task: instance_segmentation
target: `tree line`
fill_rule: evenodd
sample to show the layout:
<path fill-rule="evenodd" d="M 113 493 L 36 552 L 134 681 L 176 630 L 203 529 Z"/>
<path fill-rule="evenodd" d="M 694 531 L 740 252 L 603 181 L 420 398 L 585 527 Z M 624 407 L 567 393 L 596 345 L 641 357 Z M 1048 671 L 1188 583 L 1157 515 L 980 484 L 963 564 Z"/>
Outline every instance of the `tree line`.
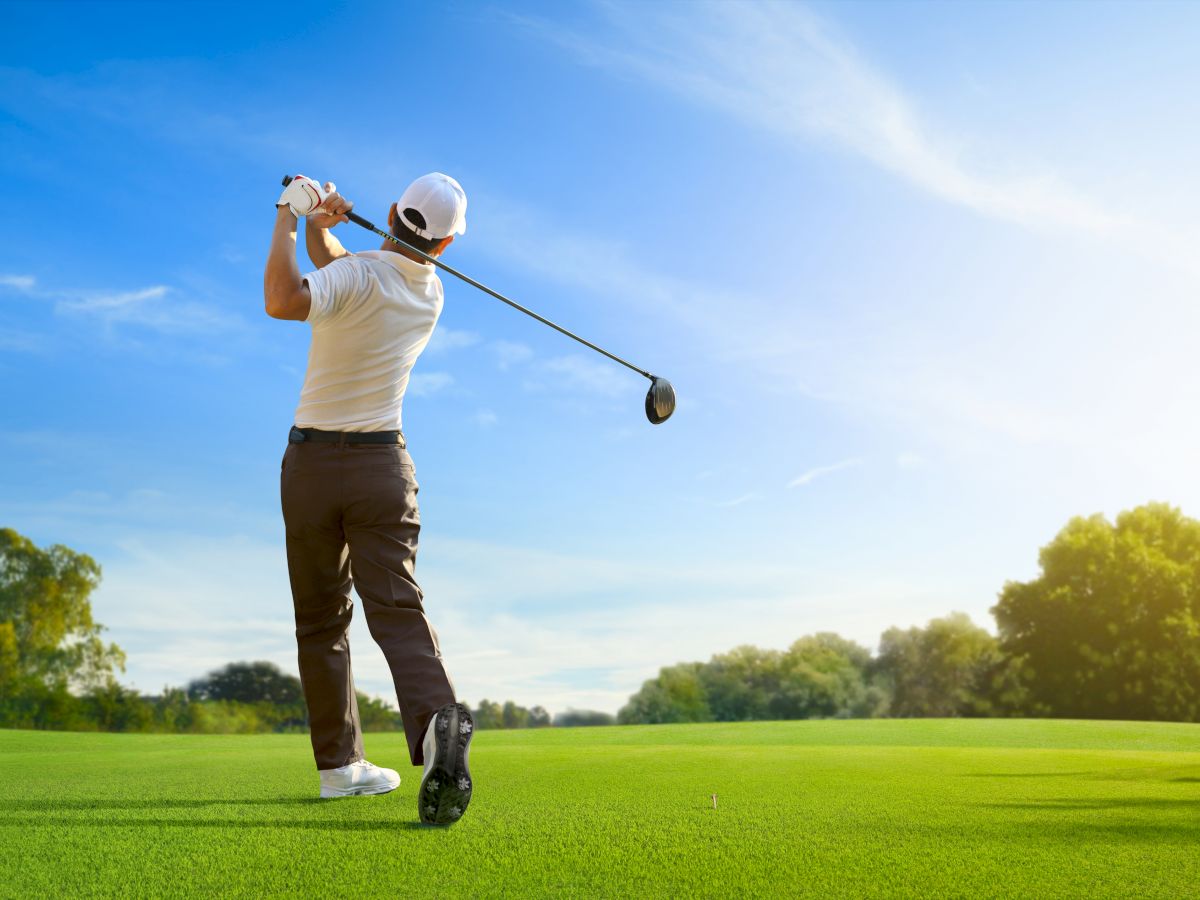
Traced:
<path fill-rule="evenodd" d="M 995 637 L 960 612 L 930 621 L 925 627 L 892 628 L 882 633 L 877 653 L 830 632 L 802 637 L 784 651 L 744 646 L 709 660 L 665 667 L 634 694 L 618 716 L 622 724 L 871 716 L 915 717 L 1012 716 L 1183 721 L 1200 721 L 1200 523 L 1166 504 L 1148 504 L 1122 513 L 1112 523 L 1100 515 L 1073 518 L 1039 554 L 1040 576 L 1028 582 L 1008 581 L 991 611 L 997 624 Z"/>
<path fill-rule="evenodd" d="M 828 631 L 801 637 L 785 650 L 741 646 L 707 661 L 670 665 L 642 685 L 616 717 L 622 724 L 875 716 L 1039 716 L 1200 721 L 1200 523 L 1166 504 L 1149 504 L 1120 514 L 1113 523 L 1099 515 L 1072 519 L 1039 554 L 1040 574 L 1030 581 L 1006 583 L 994 608 L 995 636 L 956 612 L 920 627 L 887 629 L 875 651 Z M 212 733 L 306 730 L 306 713 L 298 679 L 265 662 L 234 662 L 182 688 L 167 688 L 158 696 L 143 696 L 117 682 L 125 657 L 119 647 L 102 639 L 103 627 L 92 619 L 89 597 L 100 581 L 100 567 L 89 557 L 59 545 L 41 549 L 10 528 L 0 530 L 0 727 Z M 614 716 L 572 709 L 553 717 L 543 708 L 483 700 L 474 711 L 479 728 L 509 728 L 612 724 Z M 399 714 L 387 703 L 358 694 L 364 730 L 401 730 Z"/>

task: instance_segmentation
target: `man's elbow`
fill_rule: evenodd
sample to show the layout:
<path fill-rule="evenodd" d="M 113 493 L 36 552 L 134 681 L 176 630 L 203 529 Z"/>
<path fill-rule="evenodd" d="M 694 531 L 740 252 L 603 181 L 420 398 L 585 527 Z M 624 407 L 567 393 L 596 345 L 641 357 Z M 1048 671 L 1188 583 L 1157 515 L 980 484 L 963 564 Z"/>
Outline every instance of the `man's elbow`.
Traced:
<path fill-rule="evenodd" d="M 281 302 L 279 298 L 271 293 L 265 293 L 265 313 L 272 318 L 279 319 L 286 318 L 286 306 Z"/>
<path fill-rule="evenodd" d="M 299 291 L 288 293 L 277 291 L 267 291 L 264 296 L 266 314 L 272 318 L 284 320 L 306 320 L 309 311 L 310 301 L 305 291 Z"/>

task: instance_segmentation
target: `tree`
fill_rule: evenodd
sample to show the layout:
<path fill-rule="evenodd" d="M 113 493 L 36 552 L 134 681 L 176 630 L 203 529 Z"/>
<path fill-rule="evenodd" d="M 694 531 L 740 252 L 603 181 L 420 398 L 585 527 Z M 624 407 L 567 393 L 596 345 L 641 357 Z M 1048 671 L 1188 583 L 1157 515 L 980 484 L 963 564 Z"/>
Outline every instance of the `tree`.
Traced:
<path fill-rule="evenodd" d="M 993 610 L 998 624 L 1002 649 L 1015 658 L 1029 695 L 1030 712 L 1055 716 L 1200 721 L 1200 523 L 1166 504 L 1150 504 L 1119 514 L 1114 525 L 1100 515 L 1072 519 L 1039 554 L 1041 576 L 1029 582 L 1008 582 Z"/>
<path fill-rule="evenodd" d="M 20 691 L 19 682 L 36 682 L 57 689 L 99 687 L 105 685 L 115 669 L 124 670 L 124 653 L 114 644 L 105 644 L 100 637 L 104 627 L 93 620 L 89 597 L 101 579 L 100 567 L 92 558 L 58 544 L 42 549 L 12 529 L 0 529 L 0 685 L 5 686 L 4 697 L 12 697 Z"/>
<path fill-rule="evenodd" d="M 622 724 L 650 724 L 711 721 L 713 717 L 700 676 L 702 663 L 683 663 L 662 668 L 657 677 L 646 681 L 619 712 L 618 721 Z"/>
<path fill-rule="evenodd" d="M 483 729 L 498 729 L 503 728 L 503 711 L 500 704 L 483 699 L 477 708 L 472 711 L 472 716 L 476 728 Z"/>
<path fill-rule="evenodd" d="M 552 722 L 549 712 L 543 707 L 538 704 L 530 708 L 528 726 L 532 728 L 549 727 Z"/>
<path fill-rule="evenodd" d="M 570 709 L 554 717 L 554 726 L 561 727 L 608 726 L 616 723 L 615 717 L 611 714 L 599 711 Z"/>
<path fill-rule="evenodd" d="M 234 662 L 209 673 L 203 678 L 192 681 L 188 687 L 189 697 L 194 700 L 228 700 L 246 703 L 267 702 L 282 705 L 292 705 L 304 703 L 301 682 L 296 676 L 284 673 L 273 663 L 265 661 L 252 662 Z"/>
<path fill-rule="evenodd" d="M 657 678 L 646 681 L 619 713 L 619 722 L 629 724 L 865 716 L 876 715 L 885 701 L 885 691 L 869 680 L 870 650 L 829 632 L 797 639 L 786 651 L 764 650 L 747 644 L 715 656 L 707 663 L 684 663 L 661 669 Z"/>
<path fill-rule="evenodd" d="M 875 666 L 889 684 L 891 696 L 888 714 L 899 717 L 948 717 L 993 715 L 1000 710 L 1005 675 L 1009 670 L 996 638 L 975 624 L 964 613 L 953 613 L 945 617 L 931 620 L 925 628 L 891 628 L 883 634 Z"/>
<path fill-rule="evenodd" d="M 867 648 L 833 633 L 825 632 L 799 638 L 780 656 L 778 685 L 775 694 L 768 703 L 768 717 L 774 719 L 867 717 L 878 714 L 886 701 L 885 691 L 870 680 L 871 655 Z"/>
<path fill-rule="evenodd" d="M 507 729 L 526 728 L 529 726 L 529 710 L 516 704 L 511 700 L 504 703 L 501 716 L 502 718 L 502 727 Z"/>

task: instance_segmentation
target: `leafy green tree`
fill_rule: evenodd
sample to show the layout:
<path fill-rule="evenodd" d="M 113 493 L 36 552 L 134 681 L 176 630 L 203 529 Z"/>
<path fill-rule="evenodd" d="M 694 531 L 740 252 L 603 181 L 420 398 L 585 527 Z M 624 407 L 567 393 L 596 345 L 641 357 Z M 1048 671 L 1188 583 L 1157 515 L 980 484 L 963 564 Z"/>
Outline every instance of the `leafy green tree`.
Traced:
<path fill-rule="evenodd" d="M 387 701 L 369 697 L 361 692 L 356 692 L 360 718 L 360 723 L 364 731 L 380 732 L 385 731 L 397 731 L 403 729 L 402 721 L 399 713 Z"/>
<path fill-rule="evenodd" d="M 710 721 L 735 721 L 876 715 L 887 698 L 884 689 L 870 680 L 870 650 L 829 632 L 800 638 L 785 651 L 761 649 L 747 644 L 713 657 L 708 663 L 684 663 L 662 669 L 657 677 L 646 682 L 619 713 L 619 722 L 631 724 Z"/>
<path fill-rule="evenodd" d="M 18 683 L 37 682 L 64 690 L 69 686 L 80 688 L 105 685 L 115 669 L 124 670 L 124 653 L 114 644 L 105 644 L 100 637 L 104 627 L 92 620 L 90 596 L 101 580 L 100 566 L 90 557 L 58 544 L 42 549 L 13 529 L 0 529 L 0 685 L 6 686 L 5 697 L 18 693 Z"/>
<path fill-rule="evenodd" d="M 554 717 L 554 726 L 562 727 L 608 726 L 616 723 L 616 718 L 608 713 L 591 710 L 581 710 L 570 709 Z"/>
<path fill-rule="evenodd" d="M 504 727 L 503 720 L 503 710 L 500 704 L 483 699 L 477 708 L 472 711 L 472 717 L 474 721 L 475 727 L 482 729 L 499 729 Z"/>
<path fill-rule="evenodd" d="M 700 676 L 703 663 L 682 663 L 661 669 L 657 677 L 646 681 L 619 712 L 618 721 L 622 724 L 650 724 L 712 721 L 713 717 Z"/>
<path fill-rule="evenodd" d="M 553 721 L 549 713 L 543 706 L 537 705 L 530 708 L 528 726 L 532 728 L 549 727 Z"/>
<path fill-rule="evenodd" d="M 1074 717 L 1200 721 L 1200 523 L 1166 504 L 1149 504 L 1120 514 L 1113 524 L 1100 515 L 1072 519 L 1039 554 L 1041 575 L 1032 581 L 1007 583 L 994 610 L 1003 650 L 1014 658 L 1028 694 L 1030 713 Z"/>
<path fill-rule="evenodd" d="M 529 710 L 519 706 L 514 701 L 506 701 L 503 706 L 502 711 L 502 719 L 503 727 L 507 729 L 512 729 L 525 728 L 529 727 Z"/>
<path fill-rule="evenodd" d="M 900 717 L 946 717 L 995 715 L 1003 710 L 1007 698 L 1003 694 L 1011 671 L 996 639 L 984 629 L 973 624 L 964 613 L 953 613 L 945 617 L 931 620 L 925 628 L 892 628 L 883 633 L 875 666 L 890 686 L 889 715 Z"/>
<path fill-rule="evenodd" d="M 273 663 L 265 661 L 252 662 L 233 662 L 209 673 L 205 677 L 192 681 L 188 687 L 189 698 L 196 700 L 229 700 L 247 703 L 268 702 L 283 705 L 303 703 L 303 693 L 300 680 L 295 676 L 284 673 Z"/>
<path fill-rule="evenodd" d="M 124 687 L 111 678 L 106 684 L 90 688 L 82 699 L 84 714 L 91 726 L 103 731 L 126 732 L 142 732 L 155 730 L 155 708 L 153 702 L 147 702 L 135 691 Z"/>
<path fill-rule="evenodd" d="M 886 692 L 870 678 L 871 656 L 867 648 L 832 633 L 825 632 L 799 638 L 780 656 L 778 681 L 767 707 L 767 717 L 774 719 L 867 717 L 879 714 L 886 701 Z"/>
<path fill-rule="evenodd" d="M 779 697 L 782 674 L 782 652 L 775 650 L 765 650 L 749 645 L 743 645 L 723 654 L 716 655 L 706 664 L 699 666 L 697 670 L 699 688 L 713 719 L 719 721 L 759 720 L 773 718 L 771 707 L 774 700 Z"/>

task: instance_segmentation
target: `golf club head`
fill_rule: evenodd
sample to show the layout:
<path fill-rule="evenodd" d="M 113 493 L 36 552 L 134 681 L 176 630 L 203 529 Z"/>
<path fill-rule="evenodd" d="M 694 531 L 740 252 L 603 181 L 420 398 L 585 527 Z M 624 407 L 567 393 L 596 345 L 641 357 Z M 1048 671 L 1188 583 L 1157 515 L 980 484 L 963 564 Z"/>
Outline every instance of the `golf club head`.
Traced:
<path fill-rule="evenodd" d="M 664 378 L 653 376 L 651 380 L 651 385 L 647 394 L 645 404 L 645 409 L 648 420 L 653 424 L 660 424 L 668 419 L 674 413 L 676 402 L 675 393 L 671 384 Z"/>

